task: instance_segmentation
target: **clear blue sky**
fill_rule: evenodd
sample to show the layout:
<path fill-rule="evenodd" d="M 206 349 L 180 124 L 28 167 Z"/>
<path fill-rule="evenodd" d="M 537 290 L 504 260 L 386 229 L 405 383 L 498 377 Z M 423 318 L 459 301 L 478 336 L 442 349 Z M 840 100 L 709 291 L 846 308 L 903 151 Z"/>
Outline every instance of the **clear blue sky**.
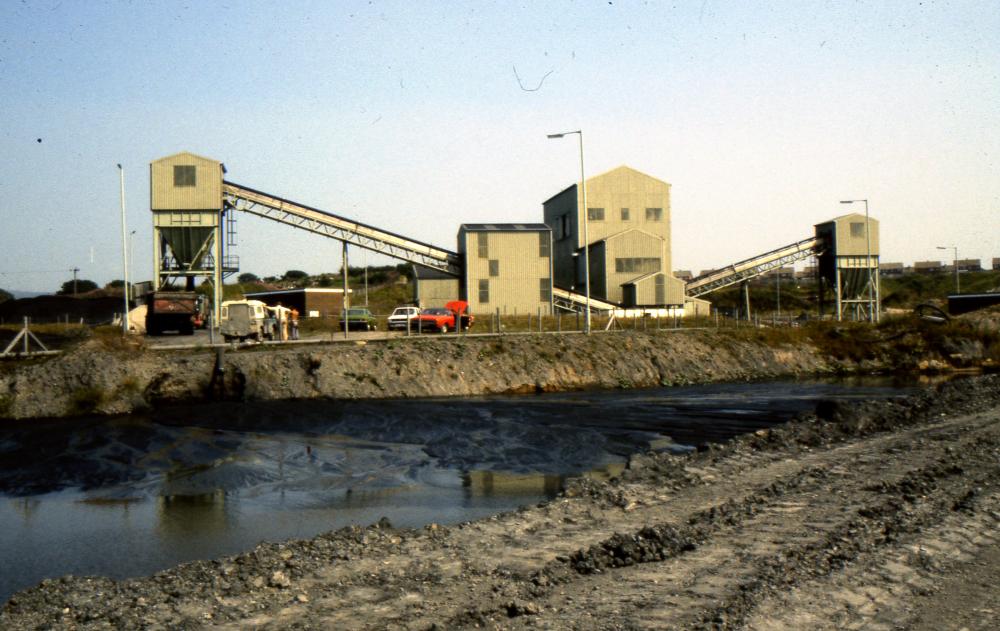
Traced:
<path fill-rule="evenodd" d="M 122 276 L 117 163 L 125 165 L 129 230 L 136 230 L 134 278 L 151 277 L 148 163 L 183 149 L 222 160 L 231 180 L 452 249 L 461 222 L 540 221 L 542 201 L 576 180 L 579 166 L 575 139 L 546 140 L 546 133 L 583 128 L 588 176 L 625 163 L 673 184 L 673 267 L 697 270 L 717 266 L 808 236 L 814 224 L 849 210 L 837 200 L 867 197 L 882 227 L 884 262 L 951 258 L 936 245 L 958 245 L 961 257 L 1000 257 L 1000 6 L 995 1 L 921 2 L 629 2 L 431 3 L 409 2 L 44 2 L 5 0 L 0 9 L 0 288 L 55 291 L 73 266 L 100 284 Z M 339 269 L 339 244 L 248 216 L 239 217 L 241 269 L 264 276 L 298 268 L 313 273 Z M 389 262 L 356 249 L 352 264 Z"/>

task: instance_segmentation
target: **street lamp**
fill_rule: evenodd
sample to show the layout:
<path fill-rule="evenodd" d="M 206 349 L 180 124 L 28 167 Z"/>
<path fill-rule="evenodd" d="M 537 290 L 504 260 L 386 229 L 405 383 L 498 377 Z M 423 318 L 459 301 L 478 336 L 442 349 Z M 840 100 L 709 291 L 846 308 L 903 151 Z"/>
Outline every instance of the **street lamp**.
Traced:
<path fill-rule="evenodd" d="M 120 194 L 121 216 L 122 238 L 124 281 L 124 301 L 123 334 L 127 336 L 129 329 L 129 286 L 128 263 L 128 240 L 126 223 L 125 202 L 125 190 L 124 173 L 121 163 L 117 164 L 120 175 Z"/>
<path fill-rule="evenodd" d="M 943 250 L 951 249 L 954 251 L 953 258 L 953 262 L 955 282 L 955 292 L 956 294 L 960 293 L 959 269 L 958 260 L 958 253 L 957 246 L 936 246 L 936 249 Z"/>
<path fill-rule="evenodd" d="M 875 319 L 873 292 L 873 283 L 871 259 L 870 228 L 868 199 L 859 199 L 857 200 L 843 200 L 839 202 L 842 204 L 850 204 L 863 202 L 865 206 L 865 225 L 866 247 L 866 264 L 868 275 L 869 321 L 874 323 Z"/>
<path fill-rule="evenodd" d="M 585 327 L 585 334 L 591 334 L 591 303 L 589 257 L 589 251 L 588 212 L 586 197 L 586 184 L 584 172 L 584 161 L 583 138 L 582 130 L 573 131 L 546 135 L 550 139 L 562 138 L 568 135 L 577 134 L 579 138 L 580 164 L 581 174 L 581 200 L 583 221 L 584 239 L 585 294 L 586 300 Z"/>

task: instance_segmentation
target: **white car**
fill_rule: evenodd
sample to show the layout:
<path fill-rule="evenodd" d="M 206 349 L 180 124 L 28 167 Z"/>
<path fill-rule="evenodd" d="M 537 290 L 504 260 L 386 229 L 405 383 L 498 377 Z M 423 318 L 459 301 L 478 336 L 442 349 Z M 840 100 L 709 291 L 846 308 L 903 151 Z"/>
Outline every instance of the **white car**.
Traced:
<path fill-rule="evenodd" d="M 417 329 L 416 319 L 420 312 L 420 308 L 413 306 L 402 306 L 396 308 L 388 318 L 388 327 L 390 330 L 395 329 L 407 330 L 407 321 L 412 329 Z"/>

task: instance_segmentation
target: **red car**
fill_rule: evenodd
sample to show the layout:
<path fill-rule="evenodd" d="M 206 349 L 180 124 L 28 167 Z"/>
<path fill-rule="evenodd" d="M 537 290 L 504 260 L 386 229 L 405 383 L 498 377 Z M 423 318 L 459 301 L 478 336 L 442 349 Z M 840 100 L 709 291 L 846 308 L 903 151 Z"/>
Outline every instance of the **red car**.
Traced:
<path fill-rule="evenodd" d="M 466 301 L 451 301 L 443 308 L 430 308 L 422 310 L 417 319 L 418 331 L 437 331 L 444 333 L 456 329 L 456 315 L 458 318 L 463 330 L 469 329 L 475 320 L 471 314 L 467 313 L 468 305 Z"/>

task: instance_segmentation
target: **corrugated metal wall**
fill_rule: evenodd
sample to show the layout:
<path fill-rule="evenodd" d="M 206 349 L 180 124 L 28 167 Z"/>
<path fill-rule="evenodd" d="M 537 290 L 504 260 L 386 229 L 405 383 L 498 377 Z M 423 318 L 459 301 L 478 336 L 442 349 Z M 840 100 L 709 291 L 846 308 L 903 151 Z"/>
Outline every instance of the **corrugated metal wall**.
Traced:
<path fill-rule="evenodd" d="M 550 240 L 549 231 L 520 230 L 516 231 L 467 231 L 463 229 L 458 238 L 464 243 L 459 247 L 466 252 L 465 269 L 466 295 L 473 313 L 492 313 L 499 309 L 503 313 L 535 314 L 540 309 L 547 314 L 551 312 L 551 261 L 549 256 L 542 256 L 544 251 L 539 239 Z M 543 285 L 548 289 L 543 296 Z"/>
<path fill-rule="evenodd" d="M 152 162 L 150 179 L 151 191 L 151 207 L 152 211 L 167 210 L 210 210 L 222 211 L 222 187 L 223 175 L 221 162 L 184 152 L 163 158 Z M 183 167 L 194 167 L 193 175 Z M 181 167 L 180 171 L 175 171 L 175 167 Z"/>

